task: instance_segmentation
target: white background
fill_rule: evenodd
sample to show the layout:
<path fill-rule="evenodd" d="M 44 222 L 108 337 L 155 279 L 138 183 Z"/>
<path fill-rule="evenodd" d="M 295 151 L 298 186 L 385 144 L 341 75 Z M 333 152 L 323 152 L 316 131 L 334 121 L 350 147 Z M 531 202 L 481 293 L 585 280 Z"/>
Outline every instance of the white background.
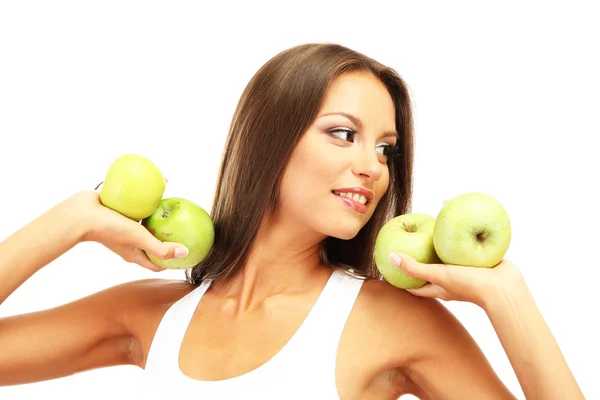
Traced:
<path fill-rule="evenodd" d="M 436 214 L 444 200 L 465 191 L 481 190 L 497 197 L 508 210 L 513 222 L 513 239 L 506 257 L 521 267 L 540 307 L 588 399 L 600 398 L 598 384 L 598 248 L 599 207 L 597 138 L 600 131 L 599 24 L 591 2 L 421 2 L 341 2 L 278 4 L 216 2 L 205 6 L 199 2 L 65 1 L 7 1 L 0 3 L 0 235 L 3 239 L 73 192 L 98 185 L 111 162 L 122 153 L 135 152 L 153 159 L 170 181 L 164 196 L 185 196 L 210 210 L 221 153 L 234 107 L 248 80 L 270 57 L 290 46 L 313 41 L 342 43 L 395 68 L 409 84 L 414 103 L 416 138 L 414 211 Z M 28 280 L 0 308 L 0 317 L 53 307 L 119 283 L 158 275 L 123 261 L 99 245 L 87 244 L 74 248 Z M 141 372 L 132 366 L 97 370 L 54 381 L 0 388 L 0 399 L 73 399 L 128 398 Z M 447 303 L 481 346 L 502 380 L 519 398 L 523 398 L 518 382 L 484 313 L 471 304 Z M 183 279 L 183 272 L 162 272 L 164 278 Z"/>

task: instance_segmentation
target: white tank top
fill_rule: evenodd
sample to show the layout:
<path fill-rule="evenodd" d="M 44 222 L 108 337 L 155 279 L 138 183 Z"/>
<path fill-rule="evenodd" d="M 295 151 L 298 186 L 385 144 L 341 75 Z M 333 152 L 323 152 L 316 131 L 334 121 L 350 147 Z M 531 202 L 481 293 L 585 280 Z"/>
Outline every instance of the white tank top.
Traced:
<path fill-rule="evenodd" d="M 263 400 L 300 399 L 339 399 L 336 383 L 336 356 L 341 335 L 364 280 L 359 277 L 350 276 L 339 269 L 335 269 L 315 303 L 300 327 L 282 349 L 263 365 L 240 376 L 216 381 L 201 381 L 189 377 L 180 370 L 178 362 L 181 345 L 189 324 L 200 300 L 212 281 L 206 280 L 198 287 L 171 306 L 164 315 L 158 327 L 151 345 L 142 379 L 143 399 L 167 399 L 172 398 L 209 400 L 228 399 L 259 399 Z"/>

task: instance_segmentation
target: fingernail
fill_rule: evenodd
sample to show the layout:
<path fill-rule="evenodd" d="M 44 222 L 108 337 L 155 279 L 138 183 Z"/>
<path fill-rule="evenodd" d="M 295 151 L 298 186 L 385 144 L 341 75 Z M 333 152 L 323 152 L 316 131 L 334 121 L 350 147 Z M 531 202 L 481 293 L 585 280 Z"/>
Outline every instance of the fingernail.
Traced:
<path fill-rule="evenodd" d="M 398 266 L 400 266 L 401 262 L 401 258 L 398 254 L 394 253 L 390 253 L 389 257 L 392 262 L 393 263 Z"/>
<path fill-rule="evenodd" d="M 188 247 L 177 247 L 176 249 L 175 247 L 174 254 L 175 258 L 182 258 L 188 255 L 189 251 L 187 248 Z"/>

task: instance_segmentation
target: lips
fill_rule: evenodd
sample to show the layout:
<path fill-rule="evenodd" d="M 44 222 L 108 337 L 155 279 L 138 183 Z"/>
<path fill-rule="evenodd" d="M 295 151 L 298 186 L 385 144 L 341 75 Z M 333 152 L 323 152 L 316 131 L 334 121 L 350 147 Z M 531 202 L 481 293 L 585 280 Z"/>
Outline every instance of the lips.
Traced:
<path fill-rule="evenodd" d="M 374 193 L 371 191 L 367 189 L 360 187 L 349 187 L 347 188 L 342 188 L 334 189 L 332 192 L 335 194 L 339 194 L 343 193 L 347 196 L 351 194 L 353 196 L 349 196 L 354 199 L 354 195 L 356 194 L 360 196 L 364 196 L 368 202 L 374 198 Z"/>
<path fill-rule="evenodd" d="M 368 202 L 368 200 L 365 195 L 360 194 L 356 193 L 344 192 L 339 192 L 335 190 L 331 192 L 336 195 L 353 201 L 361 204 L 364 205 Z"/>
<path fill-rule="evenodd" d="M 368 201 L 364 195 L 358 195 L 357 193 L 351 194 L 351 193 L 332 191 L 335 197 L 341 201 L 341 202 L 355 211 L 364 214 L 366 214 Z M 354 200 L 354 196 L 360 197 L 358 201 Z M 362 205 L 361 201 L 366 203 Z"/>

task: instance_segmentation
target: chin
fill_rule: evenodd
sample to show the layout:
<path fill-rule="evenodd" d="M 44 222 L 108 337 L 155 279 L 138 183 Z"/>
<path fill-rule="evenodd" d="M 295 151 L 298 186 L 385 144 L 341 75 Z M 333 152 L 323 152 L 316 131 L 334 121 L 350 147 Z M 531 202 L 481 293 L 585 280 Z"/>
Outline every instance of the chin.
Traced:
<path fill-rule="evenodd" d="M 334 237 L 341 240 L 350 240 L 354 238 L 358 233 L 358 231 L 357 231 L 352 234 L 341 234 L 343 235 L 337 234 L 331 235 L 329 236 Z"/>
<path fill-rule="evenodd" d="M 327 231 L 327 235 L 333 237 L 343 240 L 349 240 L 354 238 L 359 232 L 362 226 L 345 226 L 347 227 L 338 226 L 328 232 Z"/>

